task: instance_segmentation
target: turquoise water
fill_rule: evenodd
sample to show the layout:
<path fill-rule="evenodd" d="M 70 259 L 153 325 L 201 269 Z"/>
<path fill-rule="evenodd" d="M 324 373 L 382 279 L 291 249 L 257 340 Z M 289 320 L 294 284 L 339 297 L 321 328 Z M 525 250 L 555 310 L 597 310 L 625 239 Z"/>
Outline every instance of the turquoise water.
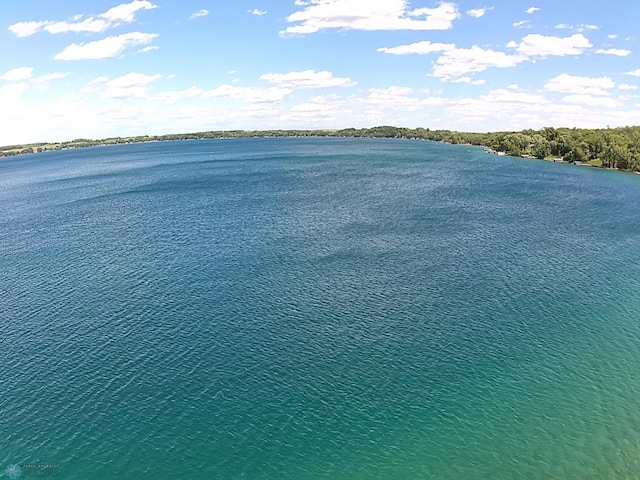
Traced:
<path fill-rule="evenodd" d="M 0 159 L 0 463 L 57 465 L 57 478 L 66 479 L 541 479 L 640 478 L 640 210 L 640 176 L 483 154 L 479 148 L 393 139 L 310 139 L 253 139 L 141 144 L 49 153 Z"/>

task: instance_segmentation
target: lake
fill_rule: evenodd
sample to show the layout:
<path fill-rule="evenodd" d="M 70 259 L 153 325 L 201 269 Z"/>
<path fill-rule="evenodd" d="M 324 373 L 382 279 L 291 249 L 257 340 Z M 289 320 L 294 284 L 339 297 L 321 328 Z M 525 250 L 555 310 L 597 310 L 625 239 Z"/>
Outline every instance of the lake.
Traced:
<path fill-rule="evenodd" d="M 265 138 L 151 143 L 62 151 L 0 159 L 0 463 L 0 469 L 19 463 L 24 478 L 53 474 L 62 479 L 236 479 L 267 480 L 640 478 L 640 176 L 487 154 L 480 148 L 410 140 L 315 138 Z"/>

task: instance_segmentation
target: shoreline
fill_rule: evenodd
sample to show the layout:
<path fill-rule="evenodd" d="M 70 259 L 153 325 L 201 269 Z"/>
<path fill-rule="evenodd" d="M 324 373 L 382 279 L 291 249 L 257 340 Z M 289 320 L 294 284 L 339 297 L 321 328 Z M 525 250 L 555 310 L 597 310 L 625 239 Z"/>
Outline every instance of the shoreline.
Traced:
<path fill-rule="evenodd" d="M 43 142 L 11 145 L 0 147 L 0 158 L 54 151 L 103 146 L 171 141 L 229 139 L 246 138 L 297 138 L 306 137 L 321 138 L 386 138 L 434 141 L 455 145 L 465 145 L 483 148 L 487 154 L 548 161 L 625 172 L 640 173 L 640 157 L 633 153 L 640 151 L 640 127 L 626 127 L 602 130 L 557 129 L 550 127 L 537 131 L 527 130 L 519 132 L 469 133 L 445 130 L 413 129 L 388 126 L 358 129 L 284 130 L 234 130 L 122 137 L 112 137 L 100 139 L 78 139 L 62 142 Z M 599 137 L 594 146 L 577 141 L 588 135 Z M 544 137 L 553 138 L 549 142 Z M 623 153 L 630 158 L 622 158 Z"/>

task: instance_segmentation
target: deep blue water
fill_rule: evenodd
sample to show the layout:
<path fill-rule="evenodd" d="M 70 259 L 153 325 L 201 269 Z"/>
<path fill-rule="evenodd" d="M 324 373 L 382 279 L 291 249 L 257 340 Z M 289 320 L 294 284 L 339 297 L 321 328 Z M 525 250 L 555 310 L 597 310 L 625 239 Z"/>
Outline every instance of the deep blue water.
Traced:
<path fill-rule="evenodd" d="M 0 463 L 26 465 L 24 478 L 44 472 L 42 465 L 54 465 L 60 479 L 487 479 L 597 479 L 640 477 L 640 209 L 640 176 L 485 154 L 480 148 L 413 141 L 370 139 L 286 138 L 155 143 L 65 151 L 0 159 Z"/>

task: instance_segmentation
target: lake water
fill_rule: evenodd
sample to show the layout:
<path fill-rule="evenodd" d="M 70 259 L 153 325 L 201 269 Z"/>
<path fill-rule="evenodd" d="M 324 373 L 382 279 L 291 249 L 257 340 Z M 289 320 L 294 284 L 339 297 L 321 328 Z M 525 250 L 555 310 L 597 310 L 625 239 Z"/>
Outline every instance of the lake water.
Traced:
<path fill-rule="evenodd" d="M 0 159 L 0 468 L 20 463 L 24 478 L 54 474 L 61 479 L 353 480 L 368 479 L 613 479 L 640 478 L 640 176 L 485 154 L 481 148 L 412 141 L 373 139 L 285 138 L 154 143 L 75 150 Z"/>

